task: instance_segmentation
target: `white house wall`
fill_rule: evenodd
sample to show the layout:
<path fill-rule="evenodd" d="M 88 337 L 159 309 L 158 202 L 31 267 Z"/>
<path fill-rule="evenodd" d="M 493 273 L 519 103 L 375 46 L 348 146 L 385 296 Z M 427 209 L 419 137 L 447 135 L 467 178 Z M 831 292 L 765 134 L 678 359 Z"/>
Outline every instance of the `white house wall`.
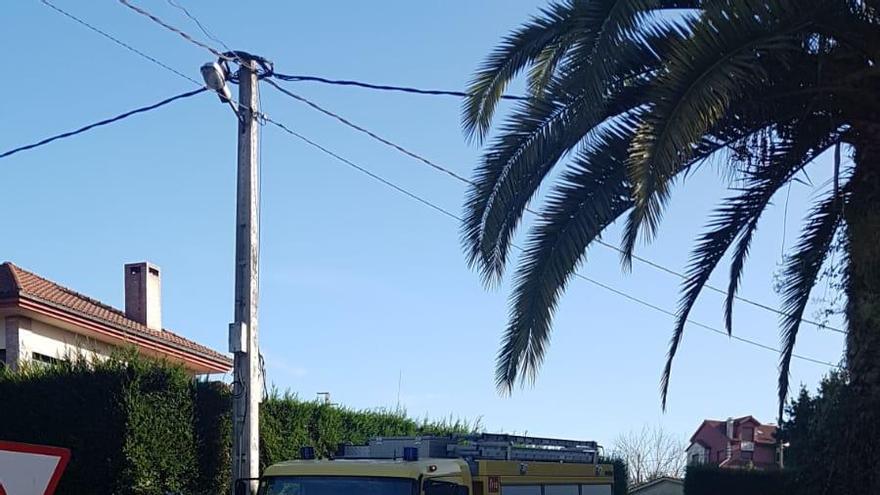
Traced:
<path fill-rule="evenodd" d="M 96 357 L 106 358 L 114 351 L 111 346 L 57 327 L 32 319 L 29 330 L 21 329 L 22 356 L 29 358 L 35 353 L 58 359 L 67 359 L 80 356 L 90 359 Z"/>

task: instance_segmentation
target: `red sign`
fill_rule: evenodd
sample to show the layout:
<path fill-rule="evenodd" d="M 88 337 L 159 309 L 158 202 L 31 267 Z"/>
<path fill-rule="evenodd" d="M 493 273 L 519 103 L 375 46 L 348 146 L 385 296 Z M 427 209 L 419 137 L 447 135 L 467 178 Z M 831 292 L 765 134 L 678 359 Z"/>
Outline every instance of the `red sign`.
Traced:
<path fill-rule="evenodd" d="M 63 472 L 66 467 L 70 457 L 70 451 L 65 448 L 0 441 L 0 495 L 53 495 Z"/>
<path fill-rule="evenodd" d="M 488 479 L 488 493 L 500 493 L 500 480 L 498 476 L 490 476 Z"/>

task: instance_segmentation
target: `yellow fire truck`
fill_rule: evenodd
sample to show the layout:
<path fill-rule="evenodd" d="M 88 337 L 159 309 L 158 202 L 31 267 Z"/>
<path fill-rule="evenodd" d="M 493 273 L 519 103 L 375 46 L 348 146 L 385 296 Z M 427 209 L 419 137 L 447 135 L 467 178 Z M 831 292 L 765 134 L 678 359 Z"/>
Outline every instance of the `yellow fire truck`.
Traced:
<path fill-rule="evenodd" d="M 366 446 L 342 445 L 334 459 L 315 460 L 314 449 L 305 446 L 301 452 L 303 459 L 279 463 L 268 467 L 260 481 L 260 495 L 612 495 L 613 466 L 598 463 L 599 446 L 593 441 L 564 440 L 497 434 L 481 434 L 462 436 L 389 437 L 372 439 Z"/>

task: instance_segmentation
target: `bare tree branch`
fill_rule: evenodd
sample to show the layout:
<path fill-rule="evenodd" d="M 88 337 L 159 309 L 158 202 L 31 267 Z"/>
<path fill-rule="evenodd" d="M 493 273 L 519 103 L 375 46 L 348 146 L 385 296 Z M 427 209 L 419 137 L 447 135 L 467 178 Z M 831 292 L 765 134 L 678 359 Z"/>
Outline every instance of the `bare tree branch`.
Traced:
<path fill-rule="evenodd" d="M 665 431 L 659 426 L 650 427 L 646 425 L 639 430 L 634 430 L 618 436 L 614 443 L 612 454 L 622 459 L 628 467 L 629 479 L 631 485 L 641 484 L 662 477 L 670 477 L 679 478 L 683 476 L 686 463 L 686 443 L 682 440 Z"/>

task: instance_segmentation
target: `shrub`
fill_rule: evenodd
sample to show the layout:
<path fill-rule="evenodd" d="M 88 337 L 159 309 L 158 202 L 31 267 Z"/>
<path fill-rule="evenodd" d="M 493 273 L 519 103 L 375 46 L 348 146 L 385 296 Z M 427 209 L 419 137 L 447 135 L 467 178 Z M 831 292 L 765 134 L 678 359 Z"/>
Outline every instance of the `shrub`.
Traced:
<path fill-rule="evenodd" d="M 0 439 L 66 447 L 72 451 L 72 458 L 58 488 L 57 494 L 121 494 L 156 495 L 169 493 L 205 495 L 223 493 L 230 487 L 231 433 L 231 395 L 228 385 L 217 382 L 194 381 L 183 369 L 166 363 L 150 361 L 131 353 L 107 360 L 91 362 L 81 359 L 45 366 L 28 367 L 19 372 L 0 371 L 0 397 L 4 398 L 0 413 Z M 465 433 L 480 427 L 459 420 L 415 421 L 402 412 L 356 410 L 300 400 L 291 394 L 272 394 L 261 406 L 261 468 L 280 461 L 298 458 L 300 446 L 311 445 L 322 458 L 333 454 L 340 443 L 363 443 L 373 436 L 413 435 Z"/>
<path fill-rule="evenodd" d="M 57 494 L 163 494 L 169 492 L 187 492 L 196 470 L 192 429 L 191 383 L 189 378 L 181 369 L 161 363 L 149 363 L 133 355 L 123 358 L 94 363 L 79 359 L 50 366 L 30 366 L 18 373 L 0 371 L 0 397 L 4 397 L 0 415 L 0 438 L 16 441 L 61 446 L 71 449 L 71 460 L 57 490 Z"/>
<path fill-rule="evenodd" d="M 684 495 L 795 495 L 791 485 L 791 475 L 784 471 L 764 471 L 733 469 L 721 469 L 716 467 L 698 466 L 688 466 L 684 483 Z"/>

